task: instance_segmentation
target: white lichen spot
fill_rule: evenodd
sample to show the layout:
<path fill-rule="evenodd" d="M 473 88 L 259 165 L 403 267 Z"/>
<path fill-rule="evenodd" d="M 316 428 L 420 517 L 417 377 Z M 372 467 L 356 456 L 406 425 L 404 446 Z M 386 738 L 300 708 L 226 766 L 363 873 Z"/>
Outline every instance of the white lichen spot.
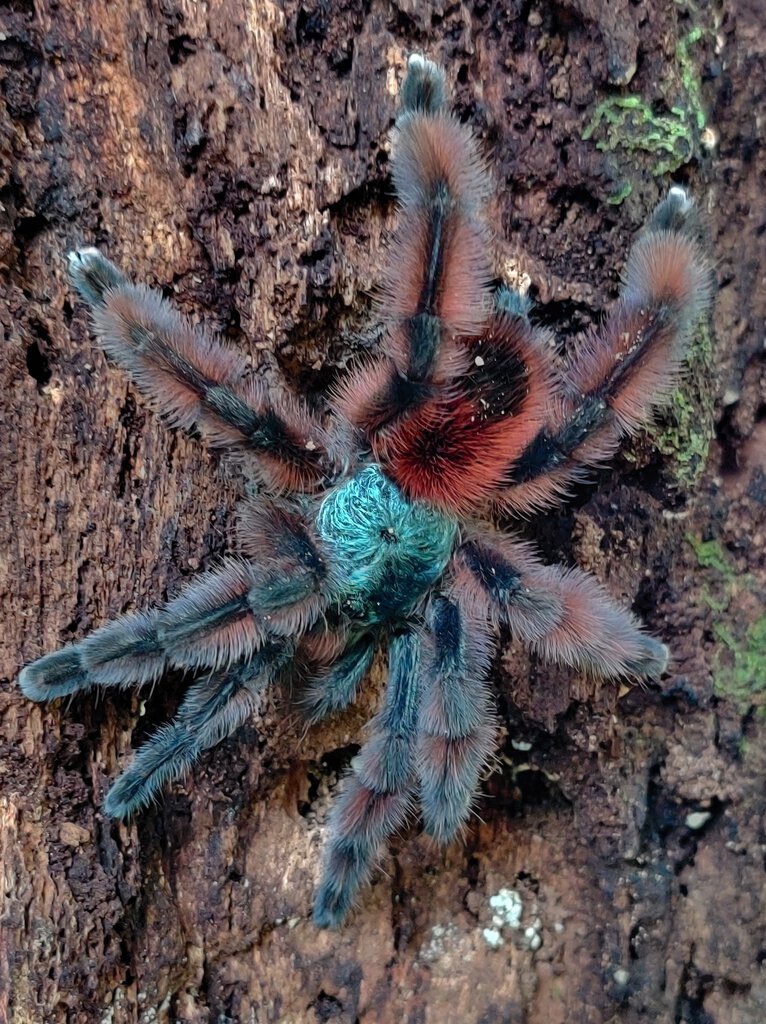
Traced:
<path fill-rule="evenodd" d="M 518 740 L 512 739 L 511 744 L 512 748 L 518 751 L 526 752 L 532 749 L 532 743 L 527 741 Z"/>
<path fill-rule="evenodd" d="M 118 987 L 113 993 L 111 1006 L 106 1007 L 99 1024 L 114 1024 L 115 1014 L 118 1020 L 123 1019 L 125 1008 L 126 999 L 124 990 Z"/>
<path fill-rule="evenodd" d="M 516 929 L 520 926 L 523 909 L 523 902 L 518 893 L 513 890 L 504 888 L 489 899 L 490 906 L 493 911 L 492 923 L 498 927 L 507 927 Z"/>
<path fill-rule="evenodd" d="M 710 811 L 698 811 L 689 813 L 686 817 L 685 822 L 686 827 L 691 830 L 699 830 L 711 819 L 712 815 Z"/>
<path fill-rule="evenodd" d="M 431 927 L 429 940 L 421 947 L 420 958 L 424 961 L 433 963 L 442 958 L 448 950 L 456 941 L 458 937 L 458 931 L 455 925 L 435 925 Z"/>
<path fill-rule="evenodd" d="M 530 911 L 534 916 L 522 926 L 524 907 L 521 895 L 515 890 L 504 888 L 488 899 L 492 913 L 492 928 L 484 929 L 484 939 L 489 942 L 487 933 L 497 932 L 502 939 L 502 929 L 514 931 L 514 943 L 518 948 L 534 952 L 542 946 L 542 921 L 536 914 L 537 907 L 533 906 Z"/>
<path fill-rule="evenodd" d="M 625 968 L 619 967 L 614 970 L 613 975 L 615 981 L 619 986 L 624 988 L 630 980 L 630 974 Z"/>
<path fill-rule="evenodd" d="M 504 944 L 502 936 L 499 930 L 495 928 L 485 928 L 482 933 L 484 940 L 490 947 L 495 949 L 499 948 Z"/>
<path fill-rule="evenodd" d="M 525 948 L 531 951 L 537 951 L 542 945 L 542 938 L 540 934 L 541 922 L 539 918 L 535 918 L 530 925 L 525 928 L 523 932 L 521 945 Z"/>

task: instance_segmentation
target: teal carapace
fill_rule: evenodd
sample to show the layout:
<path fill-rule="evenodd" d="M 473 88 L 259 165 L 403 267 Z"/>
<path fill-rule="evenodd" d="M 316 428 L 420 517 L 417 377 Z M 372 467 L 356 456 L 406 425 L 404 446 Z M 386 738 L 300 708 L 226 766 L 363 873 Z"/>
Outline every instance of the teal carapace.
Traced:
<path fill-rule="evenodd" d="M 443 573 L 452 552 L 458 528 L 456 520 L 424 503 L 408 501 L 396 485 L 385 476 L 379 466 L 372 464 L 324 498 L 317 517 L 318 530 L 334 566 L 341 568 L 342 576 L 336 580 L 342 610 L 353 619 L 369 625 L 408 615 L 426 591 Z"/>

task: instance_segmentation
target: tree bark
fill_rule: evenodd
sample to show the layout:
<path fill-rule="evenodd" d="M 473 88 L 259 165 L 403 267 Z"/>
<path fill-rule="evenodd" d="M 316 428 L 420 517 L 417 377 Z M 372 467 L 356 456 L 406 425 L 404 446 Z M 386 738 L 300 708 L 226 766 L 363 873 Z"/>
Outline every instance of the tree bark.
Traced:
<path fill-rule="evenodd" d="M 0 313 L 1 434 L 0 592 L 5 610 L 0 670 L 0 1022 L 398 1021 L 757 1024 L 765 1020 L 766 598 L 766 174 L 760 121 L 766 102 L 766 31 L 757 2 L 667 4 L 652 0 L 475 3 L 117 0 L 99 5 L 15 0 L 0 5 Z M 20 666 L 128 610 L 162 600 L 227 549 L 238 482 L 192 439 L 165 428 L 100 352 L 66 280 L 64 254 L 90 243 L 247 351 L 260 374 L 284 373 L 301 392 L 320 393 L 375 337 L 371 299 L 394 217 L 387 142 L 406 54 L 422 49 L 445 65 L 458 112 L 476 126 L 497 181 L 495 257 L 498 277 L 530 281 L 539 322 L 559 325 L 562 345 L 613 300 L 631 239 L 670 181 L 686 182 L 707 212 L 720 286 L 712 328 L 699 331 L 687 379 L 672 412 L 564 509 L 524 528 L 550 559 L 582 564 L 636 610 L 673 649 L 672 670 L 660 686 L 623 691 L 538 663 L 510 645 L 493 669 L 503 727 L 498 761 L 464 845 L 434 849 L 416 828 L 396 842 L 348 925 L 336 933 L 315 930 L 309 914 L 327 807 L 381 690 L 378 672 L 353 711 L 305 734 L 286 693 L 274 693 L 258 719 L 205 757 L 191 776 L 126 825 L 105 819 L 100 800 L 136 744 L 173 713 L 184 683 L 45 707 L 25 702 L 15 686 Z"/>

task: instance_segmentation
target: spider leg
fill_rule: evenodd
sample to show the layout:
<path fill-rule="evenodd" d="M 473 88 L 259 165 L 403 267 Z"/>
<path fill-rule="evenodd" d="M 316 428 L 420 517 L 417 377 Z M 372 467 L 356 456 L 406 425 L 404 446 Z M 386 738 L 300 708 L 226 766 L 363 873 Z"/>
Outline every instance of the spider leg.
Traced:
<path fill-rule="evenodd" d="M 86 248 L 69 254 L 69 272 L 75 288 L 91 306 L 93 325 L 107 353 L 125 369 L 138 388 L 172 424 L 187 429 L 196 426 L 213 447 L 251 457 L 265 484 L 274 489 L 312 490 L 336 478 L 342 467 L 336 443 L 296 397 L 284 391 L 271 394 L 259 380 L 245 381 L 248 367 L 244 356 L 236 350 L 209 337 L 176 312 L 158 292 L 131 282 L 95 248 Z"/>
<path fill-rule="evenodd" d="M 420 785 L 420 799 L 426 833 L 445 843 L 453 838 L 465 822 L 477 793 L 481 772 L 492 754 L 495 738 L 491 701 L 486 681 L 492 640 L 487 623 L 466 614 L 465 608 L 442 596 L 434 599 L 428 611 L 429 638 L 425 646 L 418 717 L 417 768 Z"/>
<path fill-rule="evenodd" d="M 401 209 L 400 225 L 392 240 L 391 257 L 384 272 L 379 309 L 387 330 L 383 343 L 384 358 L 356 369 L 336 389 L 335 404 L 346 418 L 367 432 L 379 433 L 420 406 L 428 396 L 445 388 L 466 366 L 465 353 L 455 341 L 458 336 L 477 334 L 492 308 L 488 232 L 484 208 L 490 191 L 488 173 L 472 133 L 445 109 L 446 89 L 443 70 L 419 54 L 411 55 L 401 93 L 401 109 L 392 136 L 392 174 Z"/>
<path fill-rule="evenodd" d="M 164 784 L 183 775 L 204 751 L 222 741 L 246 721 L 256 707 L 261 693 L 283 666 L 293 651 L 288 641 L 267 642 L 248 663 L 234 670 L 211 674 L 191 687 L 173 722 L 161 728 L 139 748 L 127 770 L 113 783 L 104 800 L 104 813 L 115 818 L 124 818 L 146 805 Z"/>
<path fill-rule="evenodd" d="M 43 701 L 99 686 L 124 687 L 157 681 L 170 666 L 192 670 L 208 667 L 214 670 L 251 657 L 269 636 L 299 634 L 315 621 L 325 605 L 319 591 L 326 578 L 324 564 L 312 547 L 312 554 L 282 558 L 262 567 L 241 559 L 227 558 L 220 567 L 198 576 L 175 598 L 159 609 L 123 615 L 77 643 L 42 657 L 23 669 L 18 680 L 23 693 L 32 700 Z"/>
<path fill-rule="evenodd" d="M 500 313 L 504 313 L 509 316 L 518 318 L 529 324 L 529 314 L 532 308 L 532 303 L 528 296 L 504 284 L 497 289 L 494 297 L 495 309 Z"/>
<path fill-rule="evenodd" d="M 500 534 L 476 531 L 458 550 L 453 560 L 454 592 L 463 594 L 493 621 L 505 621 L 514 636 L 522 640 L 547 660 L 563 663 L 602 677 L 659 678 L 667 666 L 669 654 L 664 644 L 646 633 L 640 623 L 631 613 L 617 605 L 607 592 L 594 578 L 580 570 L 542 564 L 529 545 Z"/>
<path fill-rule="evenodd" d="M 492 295 L 487 201 L 491 186 L 472 132 L 446 111 L 444 73 L 419 55 L 412 56 L 402 90 L 402 109 L 393 134 L 392 169 L 402 211 L 384 284 L 381 314 L 387 324 L 383 358 L 357 368 L 335 389 L 334 406 L 368 436 L 376 458 L 409 498 L 429 501 L 460 515 L 492 499 L 517 453 L 525 449 L 546 421 L 551 390 L 552 347 L 546 334 L 528 323 L 528 302 L 508 290 Z"/>
<path fill-rule="evenodd" d="M 485 159 L 480 155 L 473 133 L 447 110 L 443 70 L 416 53 L 410 57 L 401 95 L 401 109 L 392 136 L 392 174 L 401 209 L 400 226 L 393 239 L 392 257 L 385 271 L 381 312 L 389 322 L 398 322 L 405 330 L 408 365 L 399 367 L 415 379 L 427 380 L 438 364 L 441 343 L 448 340 L 451 333 L 474 334 L 484 322 L 490 307 L 487 301 L 492 272 L 488 257 L 488 233 L 484 208 L 492 191 Z"/>
<path fill-rule="evenodd" d="M 308 723 L 313 724 L 345 708 L 355 700 L 359 685 L 369 670 L 374 657 L 377 641 L 377 637 L 371 632 L 348 644 L 327 667 L 313 673 L 301 702 Z"/>
<path fill-rule="evenodd" d="M 623 437 L 649 423 L 655 410 L 667 403 L 677 385 L 690 334 L 711 300 L 713 274 L 703 246 L 699 212 L 685 190 L 675 185 L 657 208 L 634 245 L 626 265 L 620 298 L 602 327 L 583 339 L 565 369 L 565 385 L 538 432 L 509 464 L 505 489 L 500 491 L 498 504 L 507 511 L 526 513 L 559 501 L 573 483 L 588 477 L 589 470 L 613 456 Z"/>
<path fill-rule="evenodd" d="M 420 641 L 412 630 L 394 637 L 390 643 L 389 678 L 384 707 L 374 720 L 372 736 L 355 760 L 330 816 L 330 836 L 324 854 L 322 874 L 315 901 L 313 920 L 320 928 L 340 925 L 348 912 L 359 889 L 367 879 L 382 842 L 404 824 L 412 809 L 417 718 L 418 666 Z"/>

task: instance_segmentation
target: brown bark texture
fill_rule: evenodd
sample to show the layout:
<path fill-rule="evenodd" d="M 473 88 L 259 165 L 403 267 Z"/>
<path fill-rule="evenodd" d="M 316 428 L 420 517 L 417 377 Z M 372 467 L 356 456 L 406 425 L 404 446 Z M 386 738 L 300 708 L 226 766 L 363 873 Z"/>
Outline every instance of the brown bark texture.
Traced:
<path fill-rule="evenodd" d="M 766 160 L 766 28 L 758 0 L 558 0 L 461 3 L 444 0 L 111 0 L 107 3 L 0 1 L 0 590 L 4 620 L 0 646 L 0 1022 L 507 1022 L 511 1024 L 761 1024 L 766 1018 L 766 616 Z M 529 280 L 539 322 L 558 325 L 562 345 L 613 302 L 631 239 L 671 181 L 686 183 L 708 213 L 719 286 L 712 324 L 700 330 L 675 407 L 565 508 L 522 527 L 550 559 L 585 566 L 672 647 L 672 669 L 660 685 L 622 689 L 539 663 L 508 642 L 493 668 L 502 725 L 498 758 L 464 843 L 438 850 L 415 827 L 396 840 L 346 927 L 318 932 L 309 918 L 329 802 L 381 692 L 379 668 L 353 711 L 307 733 L 285 693 L 272 693 L 258 719 L 202 758 L 195 772 L 126 825 L 105 819 L 100 800 L 136 745 L 173 713 L 184 683 L 39 707 L 22 698 L 15 682 L 20 666 L 128 610 L 161 601 L 228 549 L 239 482 L 192 438 L 165 428 L 96 345 L 66 279 L 64 253 L 90 243 L 247 351 L 260 374 L 284 373 L 305 394 L 322 392 L 375 339 L 373 294 L 394 217 L 387 142 L 406 55 L 422 49 L 445 66 L 457 111 L 475 126 L 497 182 L 494 251 L 498 278 Z"/>

